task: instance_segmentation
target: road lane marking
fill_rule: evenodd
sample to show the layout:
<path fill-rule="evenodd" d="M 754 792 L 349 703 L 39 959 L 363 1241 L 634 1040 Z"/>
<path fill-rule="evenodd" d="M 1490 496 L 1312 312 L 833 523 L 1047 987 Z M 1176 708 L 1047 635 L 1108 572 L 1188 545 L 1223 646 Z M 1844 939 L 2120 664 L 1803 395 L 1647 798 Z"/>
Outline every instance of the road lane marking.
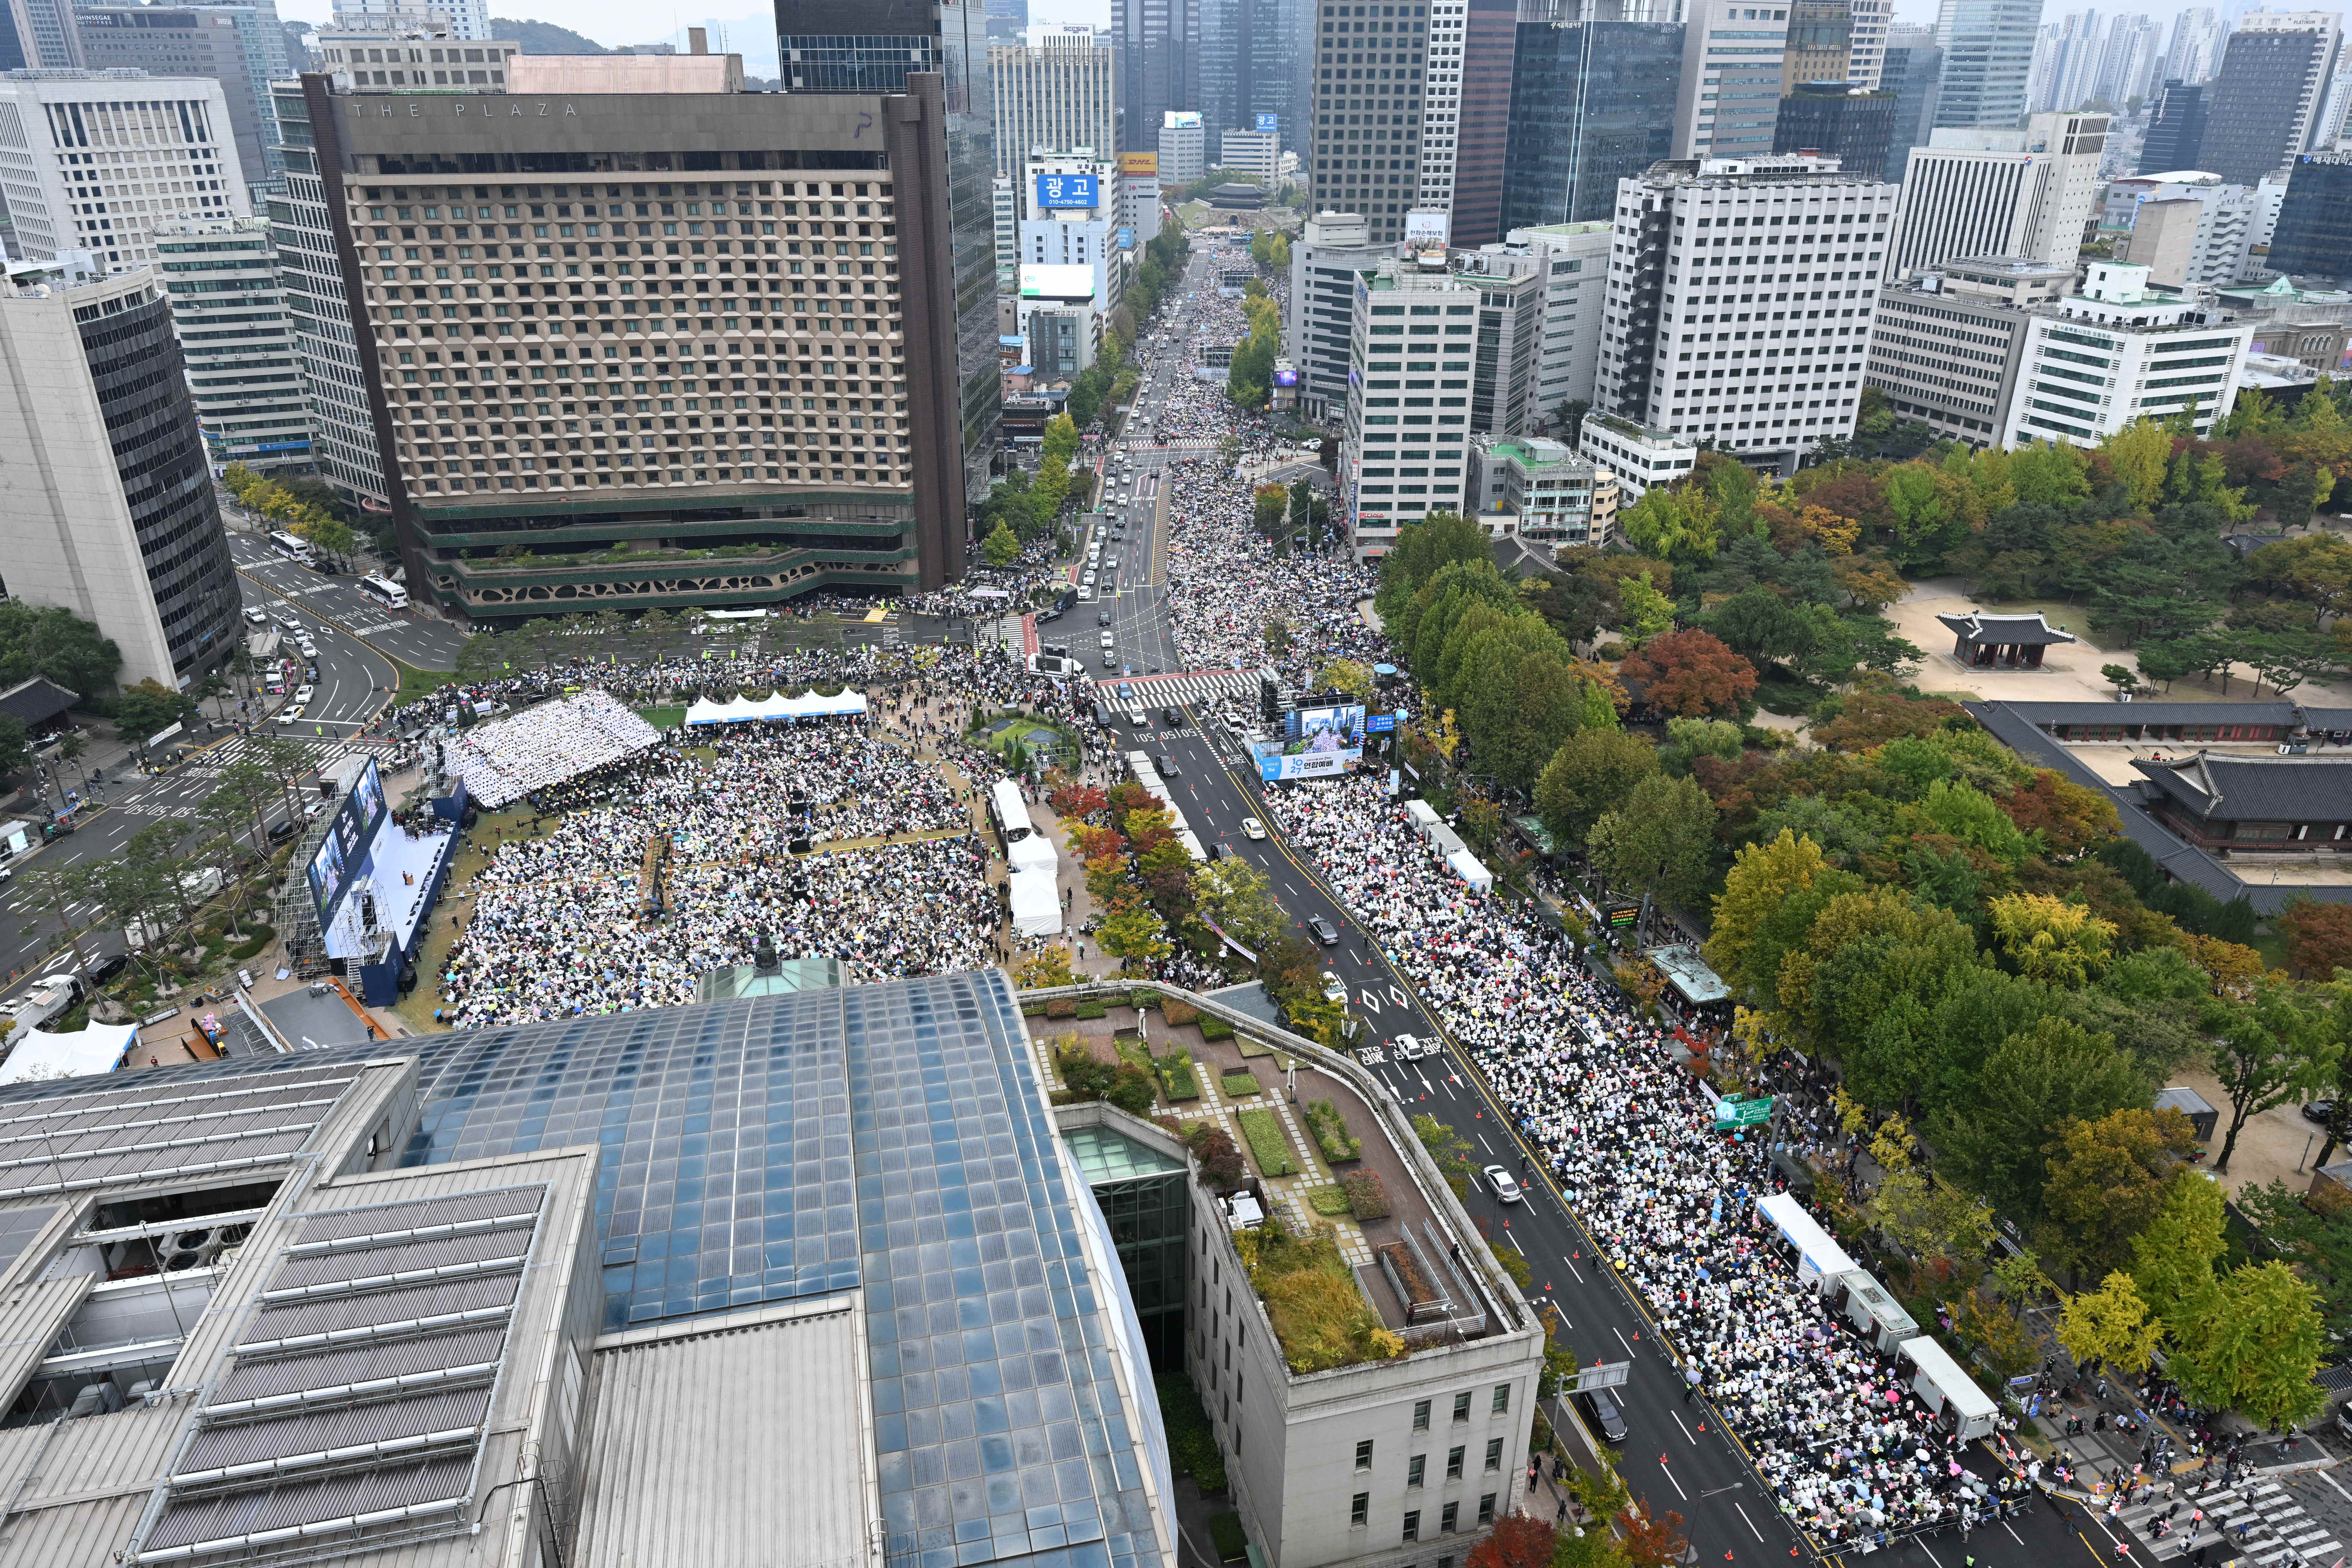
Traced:
<path fill-rule="evenodd" d="M 1757 1539 L 1760 1542 L 1765 1540 L 1760 1531 L 1745 1513 L 1744 1509 L 1735 1500 L 1734 1506 Z"/>
<path fill-rule="evenodd" d="M 1637 1354 L 1633 1351 L 1629 1343 L 1624 1338 L 1621 1331 L 1612 1325 L 1612 1332 L 1614 1336 L 1619 1338 L 1621 1344 L 1625 1350 L 1629 1360 L 1637 1358 Z"/>
<path fill-rule="evenodd" d="M 1683 1430 L 1686 1438 L 1696 1446 L 1696 1437 L 1692 1435 L 1686 1425 L 1681 1422 L 1678 1412 L 1670 1409 L 1669 1413 L 1675 1421 L 1678 1427 Z"/>

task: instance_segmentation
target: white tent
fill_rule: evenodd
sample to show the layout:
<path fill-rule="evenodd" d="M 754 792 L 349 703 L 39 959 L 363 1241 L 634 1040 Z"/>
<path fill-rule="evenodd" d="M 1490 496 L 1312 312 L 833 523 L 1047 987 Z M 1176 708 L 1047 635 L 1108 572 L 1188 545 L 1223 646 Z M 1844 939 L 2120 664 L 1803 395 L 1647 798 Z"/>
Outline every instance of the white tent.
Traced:
<path fill-rule="evenodd" d="M 1015 928 L 1024 936 L 1034 938 L 1053 935 L 1062 925 L 1062 912 L 1056 879 L 1052 872 L 1040 869 L 1014 871 L 1008 879 L 1012 914 Z"/>
<path fill-rule="evenodd" d="M 1998 1425 L 1999 1406 L 1933 1338 L 1922 1336 L 1903 1343 L 1896 1355 L 1916 1370 L 1911 1387 L 1945 1422 L 1964 1440 L 1991 1434 Z"/>
<path fill-rule="evenodd" d="M 0 1084 L 101 1074 L 116 1071 L 135 1041 L 136 1025 L 109 1026 L 91 1024 L 80 1032 L 52 1033 L 35 1029 L 22 1033 L 0 1068 Z"/>
<path fill-rule="evenodd" d="M 1050 874 L 1057 870 L 1058 857 L 1049 839 L 1043 833 L 1034 832 L 1010 846 L 1008 859 L 1014 873 L 1039 869 Z"/>
<path fill-rule="evenodd" d="M 854 690 L 845 690 L 831 697 L 813 691 L 795 697 L 777 692 L 763 697 L 739 697 L 726 703 L 699 698 L 688 708 L 685 723 L 690 726 L 757 721 L 782 722 L 818 716 L 864 716 L 869 711 L 865 695 Z"/>
<path fill-rule="evenodd" d="M 1404 802 L 1404 809 L 1417 833 L 1425 838 L 1429 836 L 1431 830 L 1441 825 L 1439 815 L 1426 800 L 1417 799 Z"/>
<path fill-rule="evenodd" d="M 1471 852 L 1465 847 L 1446 856 L 1446 863 L 1475 891 L 1482 894 L 1491 890 L 1494 880 L 1493 875 Z"/>

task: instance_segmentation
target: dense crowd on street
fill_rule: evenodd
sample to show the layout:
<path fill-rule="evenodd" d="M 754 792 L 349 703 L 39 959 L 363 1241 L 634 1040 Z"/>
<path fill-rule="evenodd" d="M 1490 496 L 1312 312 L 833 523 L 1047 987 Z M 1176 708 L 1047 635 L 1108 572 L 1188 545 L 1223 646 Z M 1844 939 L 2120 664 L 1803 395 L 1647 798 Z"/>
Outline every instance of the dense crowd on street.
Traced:
<path fill-rule="evenodd" d="M 506 839 L 459 895 L 472 904 L 438 979 L 443 1020 L 466 1028 L 688 1003 L 704 972 L 751 962 L 763 937 L 782 957 L 835 957 L 848 983 L 978 967 L 994 961 L 999 915 L 985 846 L 971 835 L 970 808 L 933 765 L 917 759 L 908 747 L 845 721 L 707 737 L 710 757 L 667 747 L 533 795 L 530 835 Z M 658 889 L 644 885 L 649 841 L 667 839 Z M 961 830 L 957 834 L 829 851 L 823 844 Z M 807 837 L 814 853 L 792 854 L 792 841 Z"/>
<path fill-rule="evenodd" d="M 1696 1082 L 1673 1061 L 1664 1032 L 1605 1000 L 1566 937 L 1516 905 L 1475 894 L 1415 833 L 1403 811 L 1367 779 L 1295 784 L 1271 795 L 1266 807 L 1481 1066 L 1592 1234 L 1666 1328 L 1688 1375 L 1742 1436 L 1788 1514 L 1822 1540 L 1849 1543 L 1927 1524 L 1969 1521 L 1989 1504 L 1985 1491 L 1891 1363 L 1796 1278 L 1774 1230 L 1753 1207 L 1780 1186 L 1764 1145 L 1715 1131 L 1712 1109 Z"/>

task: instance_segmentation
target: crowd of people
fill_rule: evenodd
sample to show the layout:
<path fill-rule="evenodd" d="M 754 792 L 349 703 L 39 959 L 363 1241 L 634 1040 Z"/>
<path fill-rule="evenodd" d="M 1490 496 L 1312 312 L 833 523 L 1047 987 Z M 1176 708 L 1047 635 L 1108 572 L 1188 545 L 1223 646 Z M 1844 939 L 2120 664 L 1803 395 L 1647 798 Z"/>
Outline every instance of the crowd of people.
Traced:
<path fill-rule="evenodd" d="M 709 970 L 750 963 L 764 938 L 782 957 L 835 957 L 847 983 L 978 967 L 995 961 L 999 911 L 984 844 L 971 834 L 970 808 L 935 768 L 856 722 L 821 722 L 696 737 L 709 758 L 668 746 L 533 794 L 529 834 L 501 841 L 478 875 L 456 892 L 471 904 L 438 978 L 441 1019 L 461 1029 L 681 1004 L 694 999 L 698 978 Z M 794 855 L 795 838 L 819 844 L 887 838 L 892 841 Z M 647 857 L 649 841 L 667 840 L 667 857 Z M 661 887 L 643 885 L 652 863 Z"/>
<path fill-rule="evenodd" d="M 457 734 L 447 742 L 442 767 L 450 779 L 464 779 L 470 799 L 486 810 L 497 810 L 536 790 L 559 784 L 654 747 L 660 736 L 649 723 L 601 690 L 593 690 L 541 705 Z"/>
<path fill-rule="evenodd" d="M 1969 1521 L 1990 1504 L 1985 1482 L 1960 1465 L 1954 1445 L 1888 1360 L 1798 1278 L 1756 1203 L 1779 1185 L 1764 1145 L 1716 1132 L 1712 1109 L 1695 1079 L 1674 1063 L 1662 1029 L 1630 1018 L 1603 998 L 1568 938 L 1516 905 L 1471 894 L 1370 778 L 1289 785 L 1268 798 L 1267 809 L 1473 1056 L 1614 1266 L 1653 1308 L 1692 1378 L 1741 1435 L 1788 1514 L 1819 1540 L 1849 1545 L 1928 1523 Z"/>

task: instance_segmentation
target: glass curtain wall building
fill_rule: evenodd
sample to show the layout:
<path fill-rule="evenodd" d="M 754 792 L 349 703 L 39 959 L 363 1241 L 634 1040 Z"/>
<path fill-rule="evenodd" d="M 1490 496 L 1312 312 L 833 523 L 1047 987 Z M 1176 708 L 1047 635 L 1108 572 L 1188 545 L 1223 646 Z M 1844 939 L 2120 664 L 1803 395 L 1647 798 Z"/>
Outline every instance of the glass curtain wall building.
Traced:
<path fill-rule="evenodd" d="M 2337 286 L 2352 275 L 2352 154 L 2326 153 L 2302 156 L 2294 163 L 2273 238 L 2267 265 L 2271 270 L 2304 281 Z"/>
<path fill-rule="evenodd" d="M 1639 175 L 1672 153 L 1673 110 L 1683 70 L 1685 24 L 1616 20 L 1602 17 L 1519 22 L 1514 59 L 1508 141 L 1502 193 L 1503 230 L 1609 219 L 1614 213 L 1618 180 Z M 1613 13 L 1618 7 L 1605 4 L 1594 9 Z"/>
<path fill-rule="evenodd" d="M 1937 24 L 1937 43 L 1945 54 L 1935 127 L 2012 129 L 2021 123 L 2027 110 L 2027 89 L 2042 12 L 2042 0 L 1942 0 Z"/>
<path fill-rule="evenodd" d="M 901 94 L 911 72 L 940 72 L 944 78 L 950 248 L 966 501 L 975 505 L 988 493 L 997 448 L 1001 416 L 993 202 L 994 119 L 986 14 L 981 5 L 933 5 L 926 0 L 776 0 L 780 68 L 786 92 Z"/>

